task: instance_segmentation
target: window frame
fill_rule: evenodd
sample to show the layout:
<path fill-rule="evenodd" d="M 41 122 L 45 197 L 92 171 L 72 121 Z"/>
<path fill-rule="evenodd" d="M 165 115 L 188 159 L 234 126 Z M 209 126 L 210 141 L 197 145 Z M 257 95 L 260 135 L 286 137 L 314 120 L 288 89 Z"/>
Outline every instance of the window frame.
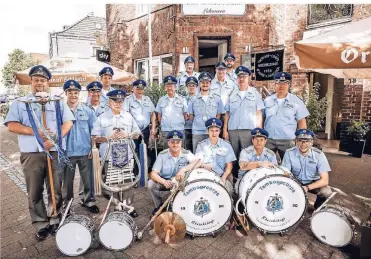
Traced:
<path fill-rule="evenodd" d="M 344 16 L 341 18 L 334 19 L 330 20 L 325 20 L 317 23 L 311 24 L 311 8 L 312 4 L 308 4 L 307 13 L 307 29 L 317 28 L 320 27 L 324 27 L 339 24 L 348 22 L 352 21 L 354 10 L 354 6 L 355 5 L 351 4 L 351 8 L 350 15 L 348 16 Z"/>
<path fill-rule="evenodd" d="M 167 53 L 169 54 L 158 55 L 160 56 L 154 56 L 152 57 L 152 61 L 157 59 L 159 64 L 158 67 L 158 79 L 160 83 L 161 83 L 164 76 L 163 73 L 163 64 L 162 60 L 163 58 L 172 57 L 173 59 L 174 55 L 171 53 Z M 145 63 L 145 67 L 146 66 L 148 71 L 146 71 L 144 80 L 148 82 L 149 80 L 149 58 L 147 57 L 148 58 L 134 59 L 134 71 L 135 75 L 139 77 L 138 70 L 138 63 L 143 62 Z"/>

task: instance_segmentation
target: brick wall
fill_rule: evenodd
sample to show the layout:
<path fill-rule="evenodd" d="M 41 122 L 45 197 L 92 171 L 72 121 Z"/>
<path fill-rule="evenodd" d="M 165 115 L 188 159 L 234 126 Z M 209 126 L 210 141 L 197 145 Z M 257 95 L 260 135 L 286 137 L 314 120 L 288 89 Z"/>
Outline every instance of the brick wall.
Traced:
<path fill-rule="evenodd" d="M 245 53 L 245 48 L 252 38 L 253 48 L 261 48 L 268 47 L 269 43 L 269 21 L 268 17 L 269 11 L 269 5 L 246 5 L 246 13 L 242 16 L 184 16 L 181 11 L 181 5 L 177 5 L 177 23 L 176 21 L 177 32 L 176 53 L 180 54 L 183 47 L 189 47 L 189 54 L 195 56 L 197 50 L 195 48 L 195 35 L 209 36 L 216 35 L 220 35 L 231 36 L 231 49 L 234 53 L 236 57 L 236 64 L 240 63 L 241 54 Z"/>
<path fill-rule="evenodd" d="M 148 21 L 147 16 L 143 16 L 136 18 L 132 14 L 131 17 L 128 13 L 135 14 L 135 5 L 128 5 L 112 4 L 107 6 L 107 31 L 111 53 L 111 64 L 134 73 L 133 60 L 149 57 L 148 42 Z M 169 53 L 174 53 L 175 39 L 175 20 L 173 16 L 175 6 L 161 5 L 156 5 L 154 11 L 151 15 L 152 23 L 152 55 L 156 56 Z"/>

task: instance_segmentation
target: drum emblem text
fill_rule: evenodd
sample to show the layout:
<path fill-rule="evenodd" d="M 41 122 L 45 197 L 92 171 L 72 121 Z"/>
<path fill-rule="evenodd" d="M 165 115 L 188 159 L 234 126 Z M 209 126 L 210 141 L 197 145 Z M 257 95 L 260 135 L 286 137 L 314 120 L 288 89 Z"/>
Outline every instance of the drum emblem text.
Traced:
<path fill-rule="evenodd" d="M 283 210 L 283 201 L 281 196 L 279 196 L 276 192 L 275 196 L 270 196 L 270 197 L 267 202 L 267 206 L 266 209 L 274 214 L 276 212 Z"/>
<path fill-rule="evenodd" d="M 194 213 L 195 215 L 203 217 L 205 215 L 211 212 L 210 207 L 210 206 L 209 202 L 201 197 L 200 200 L 195 202 L 194 207 Z"/>

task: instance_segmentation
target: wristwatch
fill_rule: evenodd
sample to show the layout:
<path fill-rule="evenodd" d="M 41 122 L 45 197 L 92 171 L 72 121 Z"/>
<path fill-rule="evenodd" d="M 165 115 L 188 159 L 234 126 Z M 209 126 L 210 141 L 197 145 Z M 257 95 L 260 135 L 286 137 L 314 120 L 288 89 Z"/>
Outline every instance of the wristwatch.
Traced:
<path fill-rule="evenodd" d="M 258 161 L 258 168 L 261 168 L 262 167 L 261 162 L 262 161 Z"/>

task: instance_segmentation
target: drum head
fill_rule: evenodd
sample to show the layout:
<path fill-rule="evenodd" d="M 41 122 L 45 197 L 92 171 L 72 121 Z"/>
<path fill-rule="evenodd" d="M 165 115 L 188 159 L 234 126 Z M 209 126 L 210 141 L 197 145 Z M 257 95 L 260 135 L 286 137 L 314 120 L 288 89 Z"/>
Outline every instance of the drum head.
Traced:
<path fill-rule="evenodd" d="M 249 193 L 246 200 L 246 210 L 250 219 L 255 226 L 269 233 L 278 233 L 286 231 L 300 221 L 304 216 L 307 198 L 304 191 L 297 181 L 292 178 L 281 175 L 271 175 L 265 177 L 257 182 L 252 188 Z"/>
<path fill-rule="evenodd" d="M 101 242 L 107 249 L 114 250 L 122 250 L 126 248 L 130 245 L 133 240 L 133 231 L 128 224 L 125 223 L 120 221 L 110 221 L 106 222 L 100 227 L 99 232 L 99 238 Z"/>
<path fill-rule="evenodd" d="M 337 247 L 341 247 L 346 245 L 350 243 L 353 237 L 353 231 L 351 226 L 345 216 L 335 209 L 324 208 L 314 214 L 311 219 L 311 228 L 315 236 L 322 242 L 331 246 Z"/>
<path fill-rule="evenodd" d="M 186 224 L 187 232 L 192 235 L 197 235 L 201 236 L 210 234 L 219 230 L 224 226 L 231 216 L 232 206 L 231 198 L 226 189 L 221 185 L 210 180 L 198 180 L 188 183 L 185 187 L 184 193 L 180 192 L 176 195 L 173 201 L 172 206 L 173 211 L 182 217 Z"/>
<path fill-rule="evenodd" d="M 90 231 L 82 225 L 77 222 L 70 222 L 65 224 L 57 231 L 56 236 L 56 241 L 58 249 L 64 254 L 70 256 L 77 256 L 82 254 L 86 252 L 89 248 L 92 242 L 92 235 Z"/>

